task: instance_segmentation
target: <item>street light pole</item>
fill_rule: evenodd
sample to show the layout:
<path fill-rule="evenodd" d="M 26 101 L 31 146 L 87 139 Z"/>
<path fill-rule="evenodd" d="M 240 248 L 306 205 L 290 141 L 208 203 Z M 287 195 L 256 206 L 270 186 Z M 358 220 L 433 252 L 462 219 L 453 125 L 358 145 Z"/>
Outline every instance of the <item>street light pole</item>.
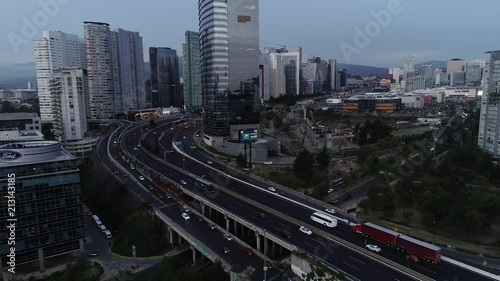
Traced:
<path fill-rule="evenodd" d="M 434 138 L 433 152 L 434 154 L 433 159 L 435 159 L 436 155 L 436 144 L 437 138 Z"/>

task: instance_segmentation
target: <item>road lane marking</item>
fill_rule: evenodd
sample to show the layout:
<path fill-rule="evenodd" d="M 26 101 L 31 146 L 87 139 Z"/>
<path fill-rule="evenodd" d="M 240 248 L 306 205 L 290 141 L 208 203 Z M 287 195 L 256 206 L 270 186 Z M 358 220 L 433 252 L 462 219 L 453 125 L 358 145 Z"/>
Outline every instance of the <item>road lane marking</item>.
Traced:
<path fill-rule="evenodd" d="M 323 242 L 313 238 L 311 239 L 322 245 L 326 245 L 327 244 Z"/>
<path fill-rule="evenodd" d="M 279 224 L 289 229 L 291 229 L 291 227 L 281 223 Z"/>
<path fill-rule="evenodd" d="M 348 266 L 356 270 L 360 270 L 359 269 L 355 267 L 344 261 L 341 262 Z"/>
<path fill-rule="evenodd" d="M 366 263 L 359 260 L 351 256 L 349 256 L 350 258 L 364 265 L 366 264 Z"/>
<path fill-rule="evenodd" d="M 226 204 L 229 206 L 233 208 L 237 208 L 236 207 L 230 204 Z"/>
<path fill-rule="evenodd" d="M 243 204 L 236 201 L 233 201 L 233 203 L 241 206 L 245 206 Z"/>
<path fill-rule="evenodd" d="M 317 246 L 312 245 L 306 242 L 303 243 L 305 244 L 311 247 L 311 248 L 316 249 Z"/>

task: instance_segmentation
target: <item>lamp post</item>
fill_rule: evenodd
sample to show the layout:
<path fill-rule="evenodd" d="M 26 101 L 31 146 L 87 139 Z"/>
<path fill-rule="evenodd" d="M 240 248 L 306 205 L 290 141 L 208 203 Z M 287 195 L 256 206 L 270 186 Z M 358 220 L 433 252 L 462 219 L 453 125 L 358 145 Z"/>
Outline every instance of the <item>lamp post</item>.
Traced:
<path fill-rule="evenodd" d="M 237 119 L 238 127 L 237 126 L 238 131 L 238 135 L 239 137 L 240 126 L 240 122 L 241 118 L 242 117 L 238 116 L 235 118 Z"/>
<path fill-rule="evenodd" d="M 264 258 L 263 272 L 264 270 L 264 280 L 262 281 L 267 281 L 267 271 L 268 269 L 266 264 L 266 260 Z M 266 241 L 266 232 L 264 229 L 264 243 L 268 243 Z M 266 245 L 264 245 L 264 250 L 266 247 Z M 265 249 L 264 252 L 266 252 Z"/>
<path fill-rule="evenodd" d="M 435 159 L 436 155 L 436 144 L 437 138 L 434 138 L 433 147 L 433 155 L 434 153 L 433 159 Z"/>

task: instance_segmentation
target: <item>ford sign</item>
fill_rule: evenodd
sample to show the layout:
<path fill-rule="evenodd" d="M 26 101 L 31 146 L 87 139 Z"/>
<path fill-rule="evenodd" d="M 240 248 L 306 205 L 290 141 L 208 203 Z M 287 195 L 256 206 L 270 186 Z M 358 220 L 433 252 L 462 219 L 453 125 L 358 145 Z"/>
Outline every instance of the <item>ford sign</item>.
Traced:
<path fill-rule="evenodd" d="M 22 154 L 18 152 L 14 151 L 6 150 L 1 150 L 0 153 L 0 160 L 14 160 L 18 159 L 22 157 Z"/>

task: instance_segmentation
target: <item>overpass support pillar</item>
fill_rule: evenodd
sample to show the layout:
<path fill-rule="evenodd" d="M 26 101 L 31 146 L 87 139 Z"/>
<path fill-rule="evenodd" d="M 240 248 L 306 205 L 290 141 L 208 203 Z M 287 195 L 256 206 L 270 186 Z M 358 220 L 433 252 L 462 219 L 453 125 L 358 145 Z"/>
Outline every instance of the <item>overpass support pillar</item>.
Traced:
<path fill-rule="evenodd" d="M 182 238 L 180 234 L 178 234 L 178 240 L 180 246 L 182 243 Z"/>
<path fill-rule="evenodd" d="M 201 211 L 203 212 L 201 212 L 204 217 L 206 214 L 205 210 L 206 212 L 206 205 L 202 202 L 200 203 L 201 207 Z"/>
<path fill-rule="evenodd" d="M 193 265 L 196 265 L 196 248 L 192 245 L 190 246 L 192 251 Z"/>
<path fill-rule="evenodd" d="M 234 235 L 237 236 L 238 236 L 238 223 L 235 219 L 234 221 Z"/>
<path fill-rule="evenodd" d="M 208 207 L 208 217 L 210 220 L 214 220 L 212 216 L 212 208 Z M 217 223 L 217 221 L 214 222 Z"/>
<path fill-rule="evenodd" d="M 256 240 L 256 245 L 257 251 L 261 252 L 260 234 L 257 232 L 255 232 Z"/>
<path fill-rule="evenodd" d="M 274 242 L 272 242 L 272 253 L 271 253 L 273 260 L 276 256 L 276 243 Z"/>
<path fill-rule="evenodd" d="M 264 235 L 264 255 L 267 256 L 268 256 L 268 245 L 269 241 Z M 272 240 L 271 243 L 273 243 Z"/>
<path fill-rule="evenodd" d="M 279 248 L 279 254 L 281 258 L 283 255 L 283 246 L 280 245 Z"/>
<path fill-rule="evenodd" d="M 174 243 L 173 239 L 174 241 L 173 235 L 173 231 L 171 227 L 169 225 L 168 227 L 169 239 L 170 244 L 173 244 Z"/>
<path fill-rule="evenodd" d="M 226 231 L 229 232 L 230 232 L 230 220 L 227 216 L 225 217 L 226 223 Z"/>

